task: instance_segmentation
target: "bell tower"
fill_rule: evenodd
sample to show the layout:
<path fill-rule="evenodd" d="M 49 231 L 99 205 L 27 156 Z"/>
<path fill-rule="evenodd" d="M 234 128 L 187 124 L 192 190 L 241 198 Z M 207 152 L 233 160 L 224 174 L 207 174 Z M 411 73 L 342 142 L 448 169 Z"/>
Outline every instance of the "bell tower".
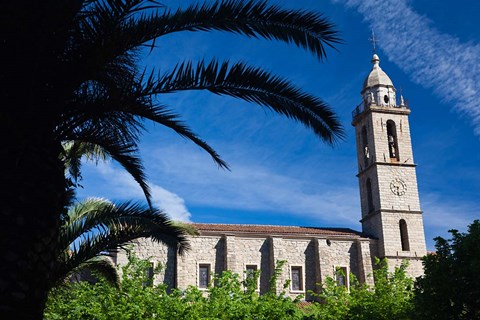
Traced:
<path fill-rule="evenodd" d="M 373 65 L 371 72 L 364 81 L 361 93 L 363 102 L 352 111 L 352 125 L 355 127 L 358 165 L 358 174 L 361 203 L 362 223 L 363 232 L 378 239 L 378 245 L 377 254 L 379 258 L 388 258 L 391 267 L 400 264 L 402 260 L 410 260 L 409 275 L 416 276 L 423 274 L 422 264 L 420 258 L 426 254 L 426 249 L 422 213 L 419 200 L 416 175 L 416 166 L 413 158 L 409 122 L 410 109 L 401 95 L 397 101 L 396 91 L 391 80 L 380 67 L 380 59 L 375 53 L 371 61 Z"/>

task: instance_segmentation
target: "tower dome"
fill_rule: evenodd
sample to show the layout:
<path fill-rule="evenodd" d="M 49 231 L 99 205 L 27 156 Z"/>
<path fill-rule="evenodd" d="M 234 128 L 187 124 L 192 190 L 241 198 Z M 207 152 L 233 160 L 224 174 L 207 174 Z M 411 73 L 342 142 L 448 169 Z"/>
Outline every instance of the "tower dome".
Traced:
<path fill-rule="evenodd" d="M 371 71 L 364 81 L 361 93 L 363 97 L 363 101 L 368 105 L 373 104 L 379 106 L 387 106 L 389 107 L 396 106 L 396 98 L 395 89 L 391 80 L 385 72 L 381 68 L 379 64 L 380 60 L 377 54 L 374 54 L 371 61 L 373 66 Z"/>
<path fill-rule="evenodd" d="M 370 73 L 364 81 L 362 90 L 362 94 L 366 89 L 371 88 L 378 86 L 382 86 L 394 88 L 393 84 L 391 80 L 388 76 L 381 68 L 379 64 L 380 60 L 377 54 L 374 54 L 371 61 L 373 65 L 372 69 Z"/>

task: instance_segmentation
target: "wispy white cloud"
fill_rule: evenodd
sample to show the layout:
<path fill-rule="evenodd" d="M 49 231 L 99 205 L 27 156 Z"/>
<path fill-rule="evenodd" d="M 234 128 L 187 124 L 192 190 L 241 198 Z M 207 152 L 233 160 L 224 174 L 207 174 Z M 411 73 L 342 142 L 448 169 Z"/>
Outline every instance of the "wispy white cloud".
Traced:
<path fill-rule="evenodd" d="M 355 186 L 337 184 L 341 179 L 332 176 L 324 181 L 319 181 L 321 176 L 325 178 L 324 168 L 319 168 L 318 163 L 313 168 L 303 167 L 294 164 L 290 166 L 266 161 L 262 163 L 254 162 L 247 156 L 240 157 L 231 163 L 232 172 L 217 169 L 208 157 L 200 151 L 197 152 L 187 147 L 170 146 L 150 152 L 147 167 L 152 168 L 154 172 L 160 173 L 157 180 L 152 176 L 152 180 L 164 186 L 164 180 L 168 188 L 183 196 L 189 204 L 207 207 L 254 211 L 282 212 L 297 217 L 308 217 L 310 221 L 324 222 L 358 227 L 359 213 L 358 191 Z M 248 154 L 248 150 L 237 150 L 236 154 Z M 235 149 L 242 148 L 236 144 Z"/>
<path fill-rule="evenodd" d="M 435 193 L 426 193 L 421 196 L 422 204 L 422 209 L 424 212 L 424 223 L 426 235 L 427 246 L 428 250 L 434 250 L 434 243 L 433 238 L 439 236 L 446 238 L 450 238 L 451 236 L 448 232 L 448 230 L 455 229 L 464 232 L 467 230 L 468 225 L 472 223 L 474 219 L 478 219 L 478 205 L 468 201 L 457 199 L 450 199 Z"/>
<path fill-rule="evenodd" d="M 109 162 L 94 165 L 88 163 L 84 165 L 89 167 L 89 169 L 101 175 L 96 183 L 96 188 L 100 183 L 102 196 L 113 199 L 128 200 L 134 199 L 143 200 L 144 194 L 139 186 L 128 173 L 121 169 L 115 167 Z M 151 189 L 152 201 L 154 206 L 165 211 L 173 220 L 186 221 L 190 221 L 191 214 L 186 207 L 185 202 L 181 197 L 158 185 L 150 182 L 149 185 Z M 87 191 L 83 191 L 82 194 L 88 196 L 89 187 Z M 88 182 L 88 179 L 84 182 Z"/>
<path fill-rule="evenodd" d="M 480 43 L 462 43 L 455 37 L 438 31 L 428 18 L 415 12 L 406 0 L 331 0 L 334 2 L 343 4 L 350 8 L 356 9 L 375 32 L 379 40 L 379 45 L 387 55 L 389 59 L 395 63 L 416 83 L 433 90 L 435 94 L 446 102 L 453 103 L 459 112 L 471 118 L 476 135 L 480 135 L 480 107 L 477 100 L 477 95 L 480 90 Z"/>
<path fill-rule="evenodd" d="M 432 193 L 422 194 L 422 208 L 425 214 L 425 224 L 432 228 L 446 231 L 450 229 L 465 230 L 468 225 L 476 218 L 478 218 L 477 208 L 476 204 L 455 199 L 447 199 L 441 197 L 437 194 Z"/>

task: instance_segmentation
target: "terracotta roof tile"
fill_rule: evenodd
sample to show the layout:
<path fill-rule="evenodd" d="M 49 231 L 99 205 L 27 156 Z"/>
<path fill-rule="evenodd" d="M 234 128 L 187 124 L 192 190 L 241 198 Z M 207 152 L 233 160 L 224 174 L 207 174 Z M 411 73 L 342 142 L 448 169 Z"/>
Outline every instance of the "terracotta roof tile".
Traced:
<path fill-rule="evenodd" d="M 312 227 L 290 226 L 260 225 L 236 224 L 218 224 L 196 223 L 191 223 L 201 234 L 208 233 L 228 233 L 257 234 L 280 235 L 310 235 L 333 236 L 362 237 L 367 237 L 363 233 L 346 228 L 326 228 Z"/>

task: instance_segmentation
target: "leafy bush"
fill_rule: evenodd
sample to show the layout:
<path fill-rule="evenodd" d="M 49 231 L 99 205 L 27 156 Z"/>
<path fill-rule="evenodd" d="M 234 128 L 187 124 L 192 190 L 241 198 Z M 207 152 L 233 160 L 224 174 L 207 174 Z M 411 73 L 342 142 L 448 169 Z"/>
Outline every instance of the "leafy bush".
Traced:
<path fill-rule="evenodd" d="M 101 279 L 93 285 L 86 282 L 74 283 L 52 290 L 45 314 L 46 320 L 68 319 L 122 320 L 131 319 L 183 319 L 187 320 L 206 319 L 245 319 L 249 320 L 276 319 L 307 319 L 338 320 L 347 319 L 364 320 L 407 319 L 412 310 L 412 279 L 408 278 L 405 273 L 406 263 L 389 273 L 386 261 L 378 262 L 378 267 L 374 274 L 377 284 L 373 287 L 360 284 L 352 274 L 350 291 L 345 287 L 339 286 L 333 278 L 327 278 L 320 294 L 312 294 L 322 302 L 315 302 L 308 306 L 300 307 L 297 303 L 300 298 L 293 300 L 285 295 L 285 291 L 276 292 L 276 283 L 285 261 L 279 261 L 270 282 L 270 290 L 265 294 L 259 295 L 256 289 L 259 272 L 241 282 L 238 275 L 227 270 L 213 280 L 214 285 L 203 291 L 195 287 L 167 292 L 166 285 L 153 286 L 146 270 L 151 266 L 147 260 L 141 260 L 130 253 L 128 264 L 122 267 L 122 286 L 118 289 Z M 289 288 L 287 282 L 283 288 Z"/>
<path fill-rule="evenodd" d="M 141 260 L 130 253 L 128 264 L 122 267 L 122 286 L 117 289 L 101 278 L 93 285 L 86 282 L 72 283 L 53 290 L 50 295 L 45 314 L 45 319 L 51 320 L 64 319 L 89 319 L 102 320 L 113 319 L 117 320 L 130 319 L 183 319 L 187 320 L 206 319 L 303 319 L 303 313 L 290 298 L 285 297 L 283 293 L 276 294 L 272 285 L 272 291 L 260 296 L 255 289 L 259 273 L 244 281 L 240 281 L 238 275 L 228 271 L 224 272 L 213 281 L 215 285 L 202 292 L 197 287 L 190 287 L 183 291 L 174 289 L 169 294 L 165 285 L 154 286 L 149 283 L 150 279 L 145 271 L 151 266 L 147 260 Z M 283 262 L 279 262 L 271 283 L 275 283 Z M 153 272 L 158 273 L 159 269 Z"/>
<path fill-rule="evenodd" d="M 318 295 L 311 293 L 319 298 L 320 303 L 314 303 L 308 310 L 310 319 L 335 320 L 349 319 L 354 320 L 373 320 L 410 319 L 413 309 L 413 280 L 406 275 L 406 271 L 407 263 L 402 263 L 400 267 L 396 267 L 393 272 L 389 272 L 387 260 L 377 260 L 376 265 L 376 269 L 374 272 L 375 284 L 372 288 L 365 284 L 360 284 L 352 273 L 350 274 L 351 284 L 349 289 L 343 286 L 339 286 L 333 278 L 327 278 L 322 287 L 322 292 Z"/>

